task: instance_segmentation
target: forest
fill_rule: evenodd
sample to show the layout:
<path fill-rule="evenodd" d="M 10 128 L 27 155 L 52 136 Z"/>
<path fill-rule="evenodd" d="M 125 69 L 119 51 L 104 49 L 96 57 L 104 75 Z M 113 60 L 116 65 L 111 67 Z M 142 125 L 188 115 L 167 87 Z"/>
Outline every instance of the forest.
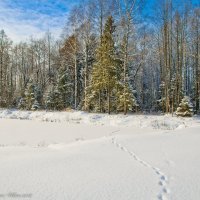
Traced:
<path fill-rule="evenodd" d="M 89 112 L 109 113 L 151 112 L 174 113 L 185 96 L 190 99 L 195 113 L 200 113 L 200 7 L 189 1 L 179 1 L 172 0 L 156 1 L 152 9 L 144 9 L 147 3 L 142 0 L 85 0 L 72 8 L 66 18 L 66 24 L 59 39 L 55 39 L 49 30 L 41 39 L 32 37 L 25 41 L 18 43 L 9 39 L 4 30 L 0 30 L 0 108 L 14 108 L 28 110 L 81 110 Z"/>

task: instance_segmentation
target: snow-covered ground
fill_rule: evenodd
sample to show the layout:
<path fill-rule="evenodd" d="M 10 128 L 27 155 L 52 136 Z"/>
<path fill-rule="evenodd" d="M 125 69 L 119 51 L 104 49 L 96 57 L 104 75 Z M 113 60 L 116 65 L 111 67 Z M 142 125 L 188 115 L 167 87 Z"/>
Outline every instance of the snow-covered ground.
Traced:
<path fill-rule="evenodd" d="M 199 117 L 187 118 L 173 117 L 170 115 L 128 115 L 124 116 L 123 114 L 114 115 L 100 114 L 94 114 L 90 113 L 90 114 L 80 111 L 62 112 L 53 112 L 37 111 L 33 112 L 31 111 L 9 110 L 0 110 L 0 118 L 9 119 L 33 120 L 37 121 L 50 122 L 64 122 L 70 124 L 75 124 L 96 125 L 100 125 L 116 127 L 124 127 L 145 128 L 149 128 L 167 130 L 173 130 L 179 128 L 184 128 L 193 125 L 197 122 L 198 123 L 200 119 Z"/>
<path fill-rule="evenodd" d="M 168 116 L 148 115 L 131 115 L 125 116 L 121 115 L 87 114 L 83 112 L 34 112 L 10 110 L 0 110 L 0 199 L 20 199 L 47 200 L 166 200 L 200 200 L 200 118 L 196 117 L 190 118 L 180 118 Z"/>

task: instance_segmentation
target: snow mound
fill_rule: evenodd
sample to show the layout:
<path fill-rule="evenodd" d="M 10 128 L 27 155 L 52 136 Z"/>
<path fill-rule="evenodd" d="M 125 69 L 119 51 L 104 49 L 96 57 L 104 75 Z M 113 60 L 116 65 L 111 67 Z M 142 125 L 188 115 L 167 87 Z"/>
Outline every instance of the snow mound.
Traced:
<path fill-rule="evenodd" d="M 154 120 L 150 123 L 153 123 L 151 124 L 154 129 L 170 130 L 173 130 L 179 128 L 179 129 L 181 128 L 185 128 L 186 126 L 186 124 L 182 121 L 174 120 L 170 119 L 172 118 L 167 117 L 163 118 L 163 120 L 159 120 L 159 119 Z"/>

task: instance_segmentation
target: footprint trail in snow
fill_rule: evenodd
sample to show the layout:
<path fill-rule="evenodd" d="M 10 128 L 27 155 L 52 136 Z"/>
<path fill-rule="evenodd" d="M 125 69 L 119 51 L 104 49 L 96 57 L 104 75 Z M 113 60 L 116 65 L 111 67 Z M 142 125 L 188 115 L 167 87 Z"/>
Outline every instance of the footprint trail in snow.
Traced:
<path fill-rule="evenodd" d="M 112 144 L 113 144 L 122 151 L 123 151 L 129 154 L 134 160 L 138 162 L 145 167 L 149 168 L 149 169 L 153 170 L 153 172 L 157 175 L 159 179 L 158 183 L 160 187 L 160 190 L 157 196 L 157 199 L 160 200 L 169 200 L 168 195 L 169 197 L 170 189 L 168 187 L 168 177 L 158 168 L 153 166 L 145 161 L 141 159 L 133 152 L 128 149 L 124 146 L 117 142 L 116 138 L 114 136 L 112 139 Z"/>

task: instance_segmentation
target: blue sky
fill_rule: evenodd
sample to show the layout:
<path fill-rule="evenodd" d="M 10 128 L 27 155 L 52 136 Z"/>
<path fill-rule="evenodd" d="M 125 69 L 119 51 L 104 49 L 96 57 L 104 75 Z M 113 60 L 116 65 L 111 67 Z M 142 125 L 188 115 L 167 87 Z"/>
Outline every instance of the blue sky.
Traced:
<path fill-rule="evenodd" d="M 0 0 L 0 29 L 4 29 L 6 33 L 13 41 L 18 42 L 30 38 L 30 36 L 39 37 L 43 36 L 46 31 L 50 30 L 55 37 L 59 37 L 66 22 L 67 18 L 67 14 L 74 4 L 77 4 L 79 0 Z M 150 7 L 153 5 L 154 0 L 146 0 L 147 4 L 145 12 L 152 11 Z M 195 3 L 200 4 L 200 0 L 191 0 Z M 184 2 L 189 0 L 177 0 L 177 2 Z"/>
<path fill-rule="evenodd" d="M 10 38 L 16 42 L 23 40 L 25 40 L 31 36 L 37 37 L 41 37 L 47 30 L 51 31 L 55 37 L 58 37 L 61 33 L 63 27 L 66 21 L 68 12 L 72 6 L 78 2 L 78 0 L 20 0 L 0 0 L 0 29 L 4 29 L 6 33 Z"/>

